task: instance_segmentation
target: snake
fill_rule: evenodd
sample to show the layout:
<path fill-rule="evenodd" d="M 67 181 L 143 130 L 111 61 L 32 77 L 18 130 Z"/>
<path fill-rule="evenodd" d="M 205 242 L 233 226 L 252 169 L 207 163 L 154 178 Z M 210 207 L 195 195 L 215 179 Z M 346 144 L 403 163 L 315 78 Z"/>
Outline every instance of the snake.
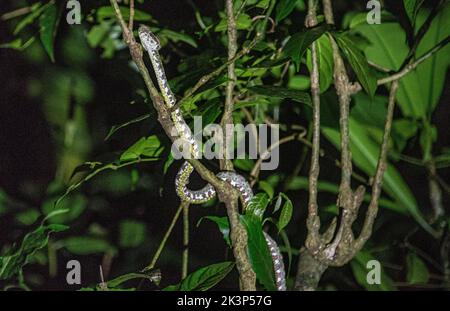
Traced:
<path fill-rule="evenodd" d="M 179 138 L 183 140 L 183 146 L 190 146 L 189 154 L 196 159 L 201 158 L 201 149 L 190 128 L 184 120 L 182 112 L 179 107 L 176 107 L 176 98 L 169 85 L 159 53 L 161 46 L 159 39 L 147 26 L 141 25 L 138 32 L 143 48 L 147 51 L 165 104 L 170 112 L 170 117 L 178 134 Z M 176 175 L 175 182 L 176 192 L 180 199 L 191 204 L 200 204 L 205 203 L 216 197 L 216 189 L 209 183 L 199 190 L 192 190 L 188 188 L 189 178 L 195 169 L 188 161 L 184 161 Z M 278 291 L 286 291 L 286 278 L 283 260 L 280 250 L 276 242 L 263 230 L 263 234 L 272 259 L 275 279 L 275 284 Z M 244 209 L 248 206 L 253 197 L 253 192 L 251 187 L 244 177 L 232 171 L 221 171 L 215 175 L 223 181 L 227 182 L 234 188 L 238 190 Z"/>

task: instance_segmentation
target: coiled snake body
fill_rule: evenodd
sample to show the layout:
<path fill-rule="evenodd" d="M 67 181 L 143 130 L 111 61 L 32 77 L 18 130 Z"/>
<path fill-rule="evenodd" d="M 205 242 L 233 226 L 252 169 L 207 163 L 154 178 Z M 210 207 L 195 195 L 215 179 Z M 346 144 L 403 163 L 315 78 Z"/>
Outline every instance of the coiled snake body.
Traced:
<path fill-rule="evenodd" d="M 190 148 L 190 154 L 195 158 L 200 158 L 201 154 L 200 148 L 189 127 L 186 123 L 179 108 L 173 109 L 176 103 L 176 99 L 169 86 L 159 54 L 160 44 L 158 38 L 145 26 L 139 27 L 139 37 L 144 48 L 149 54 L 150 58 L 157 80 L 160 89 L 165 102 L 168 108 L 173 110 L 171 117 L 177 131 L 179 137 L 185 141 Z M 186 201 L 192 204 L 199 204 L 204 203 L 212 199 L 216 196 L 216 190 L 210 183 L 199 190 L 191 190 L 187 188 L 189 181 L 189 177 L 195 168 L 186 160 L 182 165 L 176 177 L 175 183 L 177 194 L 182 201 Z M 234 172 L 228 171 L 218 172 L 217 177 L 230 184 L 239 191 L 244 208 L 248 205 L 252 198 L 253 194 L 251 187 L 244 177 Z M 276 243 L 265 231 L 264 234 L 272 259 L 274 268 L 277 289 L 281 291 L 286 290 L 284 266 L 282 256 Z"/>

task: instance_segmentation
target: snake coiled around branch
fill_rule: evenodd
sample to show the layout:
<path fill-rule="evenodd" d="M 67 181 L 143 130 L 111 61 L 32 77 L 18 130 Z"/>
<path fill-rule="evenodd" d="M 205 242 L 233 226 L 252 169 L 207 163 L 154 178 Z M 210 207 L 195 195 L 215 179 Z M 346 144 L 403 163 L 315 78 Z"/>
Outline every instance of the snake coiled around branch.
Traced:
<path fill-rule="evenodd" d="M 172 111 L 170 116 L 173 122 L 178 136 L 186 143 L 182 146 L 189 146 L 190 155 L 195 158 L 201 158 L 201 151 L 199 145 L 183 117 L 181 110 L 178 108 L 174 108 L 176 104 L 176 99 L 169 86 L 161 59 L 159 55 L 160 43 L 157 37 L 145 26 L 139 27 L 139 36 L 144 49 L 148 52 L 156 78 L 167 108 Z M 190 163 L 185 161 L 177 174 L 175 182 L 176 191 L 181 200 L 194 204 L 199 204 L 207 202 L 216 196 L 216 189 L 209 183 L 201 189 L 197 190 L 190 190 L 187 186 L 189 183 L 189 178 L 194 169 Z M 283 259 L 279 249 L 276 243 L 268 234 L 264 232 L 265 239 L 272 258 L 274 270 L 276 286 L 279 291 L 286 291 L 286 280 Z M 252 198 L 253 194 L 251 187 L 244 177 L 234 172 L 228 171 L 222 171 L 217 174 L 218 178 L 227 182 L 239 191 L 244 208 L 248 205 Z"/>

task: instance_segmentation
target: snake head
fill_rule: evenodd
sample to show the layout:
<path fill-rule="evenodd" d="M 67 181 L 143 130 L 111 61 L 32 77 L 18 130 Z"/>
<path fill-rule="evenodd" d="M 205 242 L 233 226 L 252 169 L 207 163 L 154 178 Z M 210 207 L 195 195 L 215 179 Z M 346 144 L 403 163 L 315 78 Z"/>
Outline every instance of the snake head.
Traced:
<path fill-rule="evenodd" d="M 145 50 L 150 51 L 155 50 L 159 50 L 161 46 L 160 43 L 159 39 L 150 31 L 149 27 L 145 26 L 146 25 L 141 25 L 139 28 L 138 32 L 139 34 L 140 40 Z"/>

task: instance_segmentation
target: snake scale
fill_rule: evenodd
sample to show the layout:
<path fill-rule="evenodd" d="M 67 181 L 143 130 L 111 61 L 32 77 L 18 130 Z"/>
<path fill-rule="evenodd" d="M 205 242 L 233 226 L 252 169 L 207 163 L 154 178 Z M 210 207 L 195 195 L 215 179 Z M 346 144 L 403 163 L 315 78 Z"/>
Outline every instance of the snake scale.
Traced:
<path fill-rule="evenodd" d="M 139 29 L 139 36 L 144 49 L 148 52 L 158 84 L 166 105 L 172 111 L 170 116 L 174 124 L 178 135 L 190 148 L 190 155 L 196 158 L 201 158 L 201 150 L 188 125 L 187 125 L 179 108 L 173 109 L 176 103 L 176 99 L 169 86 L 158 50 L 160 49 L 160 43 L 158 38 L 152 33 L 148 27 L 142 25 Z M 175 180 L 176 192 L 182 201 L 186 201 L 192 204 L 199 204 L 204 203 L 212 199 L 216 196 L 216 189 L 209 183 L 200 190 L 188 190 L 189 178 L 194 169 L 190 163 L 185 161 L 178 172 Z M 279 249 L 276 243 L 268 234 L 264 232 L 264 236 L 271 255 L 274 269 L 276 287 L 280 291 L 286 290 L 286 280 L 283 259 Z M 244 177 L 234 172 L 228 171 L 221 171 L 216 176 L 220 179 L 227 182 L 239 191 L 244 208 L 248 205 L 252 198 L 253 194 L 251 187 Z"/>

